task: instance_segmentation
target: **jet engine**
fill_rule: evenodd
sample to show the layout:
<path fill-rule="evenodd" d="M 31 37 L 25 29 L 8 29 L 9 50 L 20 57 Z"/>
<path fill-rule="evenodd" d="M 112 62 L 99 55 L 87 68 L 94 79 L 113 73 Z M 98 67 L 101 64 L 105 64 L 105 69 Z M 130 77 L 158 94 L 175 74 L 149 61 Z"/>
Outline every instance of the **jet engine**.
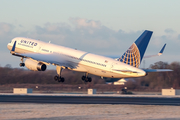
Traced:
<path fill-rule="evenodd" d="M 25 65 L 29 70 L 38 71 L 45 71 L 47 67 L 46 66 L 45 64 L 29 59 L 26 59 L 25 64 Z"/>

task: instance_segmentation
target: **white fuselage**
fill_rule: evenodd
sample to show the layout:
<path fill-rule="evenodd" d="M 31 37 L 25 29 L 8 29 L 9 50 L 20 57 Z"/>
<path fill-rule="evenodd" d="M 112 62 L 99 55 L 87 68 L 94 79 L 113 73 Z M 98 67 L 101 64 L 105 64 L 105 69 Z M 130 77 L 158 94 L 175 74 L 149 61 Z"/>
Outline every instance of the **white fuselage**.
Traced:
<path fill-rule="evenodd" d="M 41 60 L 41 62 L 44 62 L 49 63 L 55 65 L 63 66 L 75 71 L 84 72 L 104 77 L 117 78 L 125 78 L 138 77 L 145 76 L 146 74 L 147 73 L 140 69 L 126 64 L 107 57 L 102 56 L 93 54 L 86 52 L 61 46 L 49 43 L 46 43 L 41 41 L 28 38 L 18 37 L 12 40 L 7 46 L 9 50 L 11 50 L 14 43 L 16 40 L 16 45 L 15 52 L 21 54 L 38 54 L 36 55 L 45 54 L 46 56 L 45 61 Z M 132 72 L 126 72 L 128 71 L 134 71 Z M 56 57 L 51 57 L 54 56 Z M 51 62 L 46 62 L 49 61 Z"/>

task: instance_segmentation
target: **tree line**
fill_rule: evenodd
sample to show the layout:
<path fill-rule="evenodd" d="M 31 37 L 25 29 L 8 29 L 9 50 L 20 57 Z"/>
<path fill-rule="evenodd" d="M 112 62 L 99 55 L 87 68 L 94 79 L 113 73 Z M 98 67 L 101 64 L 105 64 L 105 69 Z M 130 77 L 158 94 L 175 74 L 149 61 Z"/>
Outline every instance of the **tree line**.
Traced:
<path fill-rule="evenodd" d="M 58 84 L 58 82 L 54 80 L 54 76 L 58 74 L 57 73 L 56 70 L 37 71 L 32 71 L 24 69 L 15 68 L 11 68 L 11 64 L 10 66 L 9 64 L 4 67 L 0 67 L 0 82 L 1 86 L 3 84 Z M 65 78 L 65 82 L 62 84 L 73 84 L 71 85 L 79 84 L 83 84 L 83 80 L 82 82 L 81 78 L 84 74 L 85 73 L 81 73 L 64 69 L 61 75 Z M 94 84 L 102 84 L 106 83 L 99 77 L 91 75 L 93 76 L 91 76 L 93 80 L 91 83 Z"/>
<path fill-rule="evenodd" d="M 126 85 L 130 88 L 133 89 L 143 89 L 156 90 L 160 90 L 164 88 L 172 88 L 176 89 L 180 88 L 180 62 L 173 62 L 169 64 L 166 62 L 165 62 L 160 61 L 150 65 L 149 69 L 170 69 L 174 71 L 170 72 L 162 72 L 148 73 L 148 75 L 146 76 L 134 79 L 130 79 L 127 83 Z"/>
<path fill-rule="evenodd" d="M 164 88 L 172 88 L 170 87 L 176 88 L 180 88 L 180 62 L 173 62 L 169 64 L 165 62 L 160 61 L 150 65 L 149 69 L 171 69 L 174 71 L 170 72 L 169 72 L 150 73 L 146 76 L 138 78 L 129 78 L 126 84 L 128 88 L 133 90 L 138 89 L 151 89 L 158 90 Z M 0 85 L 9 84 L 61 84 L 63 83 L 59 83 L 52 78 L 56 75 L 56 70 L 49 70 L 42 72 L 32 71 L 23 69 L 13 68 L 12 69 L 10 65 L 6 65 L 5 67 L 0 67 Z M 77 72 L 68 70 L 64 70 L 61 75 L 65 78 L 65 82 L 62 84 L 69 84 L 73 85 L 84 84 L 84 83 L 81 79 L 82 75 L 84 75 L 84 73 Z M 91 75 L 92 79 L 91 85 L 96 84 L 105 84 L 105 81 L 99 77 Z"/>

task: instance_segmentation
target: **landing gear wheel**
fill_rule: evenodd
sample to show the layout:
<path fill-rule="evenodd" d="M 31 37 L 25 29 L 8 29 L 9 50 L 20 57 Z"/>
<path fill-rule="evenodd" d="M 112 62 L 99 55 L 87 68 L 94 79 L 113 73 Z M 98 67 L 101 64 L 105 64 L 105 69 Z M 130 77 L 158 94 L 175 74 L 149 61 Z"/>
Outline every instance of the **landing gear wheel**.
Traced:
<path fill-rule="evenodd" d="M 61 82 L 61 78 L 59 76 L 58 82 Z"/>
<path fill-rule="evenodd" d="M 86 76 L 82 76 L 82 77 L 83 82 L 86 78 Z"/>
<path fill-rule="evenodd" d="M 91 82 L 92 80 L 92 78 L 90 77 L 88 77 L 88 82 Z"/>
<path fill-rule="evenodd" d="M 88 76 L 86 79 L 85 77 L 85 82 L 90 82 L 88 80 Z"/>
<path fill-rule="evenodd" d="M 59 77 L 58 82 L 64 82 L 64 78 L 62 77 L 63 78 Z"/>
<path fill-rule="evenodd" d="M 62 76 L 61 81 L 62 82 L 64 82 L 64 78 Z"/>
<path fill-rule="evenodd" d="M 55 76 L 54 79 L 56 81 L 60 78 L 57 76 Z"/>
<path fill-rule="evenodd" d="M 19 63 L 20 67 L 24 67 L 25 65 L 25 63 L 20 63 L 20 65 Z"/>
<path fill-rule="evenodd" d="M 92 80 L 92 78 L 90 77 L 82 76 L 82 80 L 86 82 L 91 82 Z"/>

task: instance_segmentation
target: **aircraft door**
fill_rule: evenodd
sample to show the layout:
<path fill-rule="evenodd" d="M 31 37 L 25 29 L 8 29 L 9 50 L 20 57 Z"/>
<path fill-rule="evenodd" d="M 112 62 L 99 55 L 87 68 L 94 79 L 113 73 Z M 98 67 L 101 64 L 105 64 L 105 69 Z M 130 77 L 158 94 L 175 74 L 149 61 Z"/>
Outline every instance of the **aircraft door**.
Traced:
<path fill-rule="evenodd" d="M 34 48 L 34 52 L 39 52 L 41 49 L 41 45 L 38 43 L 35 44 L 33 50 Z"/>

